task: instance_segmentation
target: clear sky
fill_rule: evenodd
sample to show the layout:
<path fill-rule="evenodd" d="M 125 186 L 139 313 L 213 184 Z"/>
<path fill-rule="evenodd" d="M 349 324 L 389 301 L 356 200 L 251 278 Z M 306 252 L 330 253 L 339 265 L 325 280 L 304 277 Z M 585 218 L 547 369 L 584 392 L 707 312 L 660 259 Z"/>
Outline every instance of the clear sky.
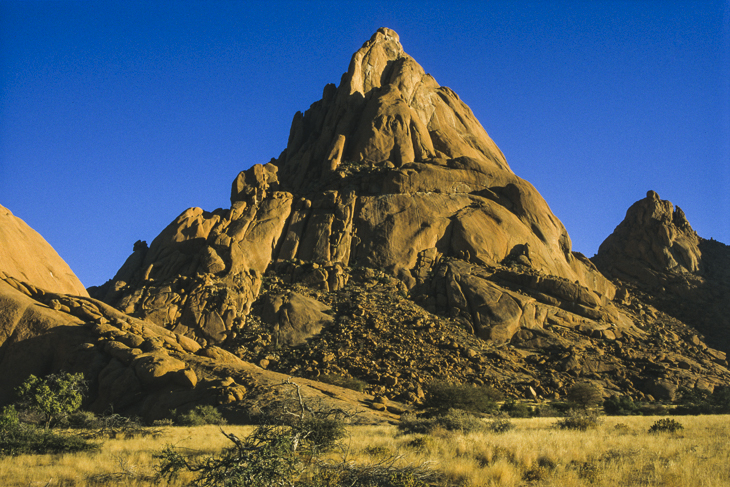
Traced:
<path fill-rule="evenodd" d="M 209 210 L 229 206 L 230 184 L 239 171 L 277 156 L 285 148 L 292 116 L 321 98 L 325 83 L 339 83 L 352 55 L 381 25 L 396 30 L 404 47 L 441 85 L 450 87 L 466 102 L 503 152 L 515 173 L 534 184 L 569 231 L 575 249 L 590 257 L 623 218 L 628 207 L 652 189 L 682 208 L 698 234 L 730 244 L 730 7 L 728 1 L 584 1 L 364 2 L 120 1 L 0 1 L 0 203 L 41 233 L 68 263 L 86 286 L 103 284 L 122 265 L 137 239 L 150 241 L 183 210 L 194 205 Z"/>

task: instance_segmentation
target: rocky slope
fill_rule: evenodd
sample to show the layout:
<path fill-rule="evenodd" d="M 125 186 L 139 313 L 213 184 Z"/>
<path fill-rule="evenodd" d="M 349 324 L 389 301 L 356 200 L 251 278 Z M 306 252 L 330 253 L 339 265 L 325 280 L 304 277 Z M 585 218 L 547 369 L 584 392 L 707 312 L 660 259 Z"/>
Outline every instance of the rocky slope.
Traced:
<path fill-rule="evenodd" d="M 393 402 L 387 407 L 370 395 L 301 378 L 290 380 L 290 376 L 265 370 L 215 346 L 201 347 L 197 342 L 148 322 L 131 317 L 99 301 L 86 297 L 54 293 L 10 277 L 0 278 L 0 405 L 15 400 L 13 390 L 31 374 L 39 376 L 60 371 L 82 373 L 89 382 L 89 396 L 86 407 L 97 413 L 120 413 L 139 416 L 149 421 L 169 416 L 172 409 L 182 412 L 200 404 L 219 405 L 230 419 L 246 420 L 264 404 L 289 400 L 295 386 L 308 404 L 358 413 L 356 419 L 362 422 L 379 422 L 395 419 L 405 406 Z"/>
<path fill-rule="evenodd" d="M 450 89 L 440 86 L 404 51 L 395 32 L 381 28 L 353 56 L 339 86 L 327 85 L 322 99 L 294 117 L 287 147 L 278 158 L 240 173 L 232 183 L 230 208 L 208 212 L 196 207 L 183 212 L 149 244 L 136 242 L 131 255 L 109 283 L 89 290 L 91 298 L 50 292 L 30 279 L 6 276 L 0 283 L 0 389 L 4 394 L 28 375 L 62 369 L 84 372 L 93 382 L 93 408 L 160 418 L 170 408 L 185 408 L 204 401 L 248 408 L 273 399 L 286 377 L 295 376 L 315 398 L 363 407 L 384 418 L 405 408 L 382 398 L 413 404 L 422 401 L 426 384 L 435 379 L 493 386 L 510 396 L 538 399 L 561 397 L 577 380 L 599 382 L 608 393 L 647 399 L 674 399 L 680 387 L 708 390 L 730 383 L 725 351 L 708 347 L 706 329 L 673 310 L 688 288 L 703 289 L 704 303 L 726 295 L 729 260 L 724 245 L 700 240 L 680 213 L 654 195 L 632 207 L 624 224 L 605 243 L 594 262 L 572 251 L 568 233 L 533 186 L 512 173 L 504 157 L 466 105 Z M 337 377 L 360 380 L 366 395 L 319 382 Z M 674 299 L 660 297 L 676 284 Z M 36 357 L 26 363 L 18 358 L 25 355 Z"/>

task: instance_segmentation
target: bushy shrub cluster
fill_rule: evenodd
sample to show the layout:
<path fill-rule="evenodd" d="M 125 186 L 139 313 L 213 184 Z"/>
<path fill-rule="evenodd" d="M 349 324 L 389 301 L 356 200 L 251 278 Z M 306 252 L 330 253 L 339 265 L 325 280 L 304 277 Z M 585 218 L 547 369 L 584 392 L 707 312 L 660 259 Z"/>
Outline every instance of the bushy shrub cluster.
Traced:
<path fill-rule="evenodd" d="M 431 416 L 418 416 L 411 414 L 403 414 L 397 428 L 401 434 L 428 434 L 438 429 L 442 429 L 448 431 L 458 431 L 462 433 L 467 433 L 483 431 L 487 430 L 487 425 L 483 420 L 476 416 L 465 411 L 456 409 L 451 409 L 442 413 Z"/>
<path fill-rule="evenodd" d="M 279 426 L 259 427 L 248 437 L 241 439 L 232 434 L 223 433 L 234 445 L 223 450 L 220 455 L 199 460 L 184 455 L 173 446 L 168 446 L 156 456 L 159 460 L 158 471 L 159 476 L 171 480 L 182 470 L 194 471 L 198 477 L 190 485 L 203 486 L 215 486 L 219 485 L 234 486 L 267 487 L 273 485 L 287 485 L 296 472 L 298 462 L 295 446 L 296 435 L 287 428 Z"/>
<path fill-rule="evenodd" d="M 499 416 L 487 422 L 487 429 L 495 433 L 504 433 L 510 431 L 515 427 L 508 417 Z"/>
<path fill-rule="evenodd" d="M 87 387 L 82 374 L 72 374 L 64 372 L 56 374 L 51 374 L 41 379 L 31 374 L 25 382 L 16 388 L 15 392 L 19 399 L 18 404 L 23 407 L 36 412 L 41 415 L 46 428 L 55 425 L 80 408 Z"/>
<path fill-rule="evenodd" d="M 596 412 L 580 411 L 571 411 L 563 418 L 556 422 L 556 426 L 561 429 L 570 429 L 584 431 L 598 427 L 602 421 Z"/>
<path fill-rule="evenodd" d="M 516 401 L 511 398 L 506 401 L 503 404 L 500 408 L 500 410 L 508 415 L 513 418 L 525 418 L 533 416 L 533 409 L 525 403 Z"/>
<path fill-rule="evenodd" d="M 77 436 L 64 435 L 58 434 L 49 429 L 36 427 L 35 425 L 20 423 L 17 412 L 13 406 L 6 406 L 0 415 L 0 456 L 9 455 L 32 454 L 67 453 L 99 449 L 97 445 Z"/>
<path fill-rule="evenodd" d="M 669 418 L 665 418 L 656 421 L 648 430 L 649 433 L 658 433 L 665 432 L 674 433 L 678 431 L 683 429 L 683 425 L 677 421 L 673 419 Z"/>
<path fill-rule="evenodd" d="M 679 404 L 672 412 L 675 414 L 689 415 L 708 414 L 730 414 L 730 387 L 729 386 L 717 387 L 712 393 L 695 389 L 682 389 Z"/>
<path fill-rule="evenodd" d="M 620 416 L 641 414 L 640 407 L 630 398 L 626 396 L 612 396 L 604 401 L 603 406 L 605 413 L 609 415 Z"/>
<path fill-rule="evenodd" d="M 180 426 L 199 426 L 211 424 L 216 425 L 225 425 L 227 422 L 220 412 L 215 406 L 209 405 L 198 405 L 186 413 L 177 413 L 175 410 L 171 411 L 174 423 Z"/>
<path fill-rule="evenodd" d="M 426 398 L 424 402 L 424 407 L 437 409 L 438 410 L 457 409 L 477 413 L 491 413 L 496 412 L 498 408 L 496 402 L 502 398 L 501 393 L 493 388 L 488 386 L 478 386 L 462 384 L 454 384 L 442 381 L 433 381 L 426 386 Z"/>
<path fill-rule="evenodd" d="M 567 400 L 580 407 L 586 408 L 598 404 L 602 401 L 603 393 L 603 388 L 595 383 L 587 382 L 579 382 L 570 387 L 567 392 Z"/>
<path fill-rule="evenodd" d="M 316 411 L 306 406 L 300 393 L 299 385 L 286 381 L 296 388 L 297 397 L 293 403 L 285 401 L 283 412 L 274 407 L 258 413 L 257 417 L 259 424 L 250 435 L 244 438 L 239 438 L 232 434 L 223 433 L 234 445 L 223 450 L 219 455 L 197 458 L 170 445 L 158 454 L 159 463 L 158 476 L 171 480 L 182 470 L 193 472 L 198 476 L 190 485 L 203 486 L 223 485 L 228 486 L 265 487 L 277 485 L 310 486 L 301 474 L 306 465 L 313 465 L 313 459 L 322 452 L 334 448 L 347 433 L 344 424 L 345 415 L 342 411 L 329 409 Z M 321 470 L 326 473 L 332 471 L 321 464 Z M 315 485 L 341 485 L 319 483 Z"/>

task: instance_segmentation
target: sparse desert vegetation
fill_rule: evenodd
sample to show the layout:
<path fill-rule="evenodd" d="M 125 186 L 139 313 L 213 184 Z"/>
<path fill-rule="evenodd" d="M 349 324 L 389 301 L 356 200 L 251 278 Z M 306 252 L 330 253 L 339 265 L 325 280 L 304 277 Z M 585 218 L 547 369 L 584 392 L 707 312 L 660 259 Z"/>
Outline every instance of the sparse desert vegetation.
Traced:
<path fill-rule="evenodd" d="M 649 432 L 651 427 L 664 418 L 647 416 L 607 417 L 595 428 L 585 431 L 556 428 L 557 418 L 515 418 L 510 420 L 514 427 L 499 434 L 489 429 L 466 432 L 437 428 L 428 434 L 403 434 L 393 425 L 371 426 L 351 426 L 340 447 L 321 454 L 311 461 L 304 461 L 295 468 L 297 485 L 337 486 L 344 467 L 355 473 L 391 468 L 383 483 L 359 483 L 354 485 L 415 486 L 576 486 L 583 485 L 604 486 L 627 485 L 658 486 L 717 486 L 730 484 L 730 472 L 727 468 L 730 455 L 730 417 L 722 415 L 681 417 L 682 430 Z M 183 469 L 169 481 L 156 477 L 160 454 L 168 445 L 199 459 L 215 455 L 232 444 L 217 425 L 191 427 L 156 427 L 156 435 L 102 440 L 97 451 L 51 455 L 28 455 L 6 456 L 0 459 L 0 483 L 7 486 L 55 486 L 142 485 L 185 486 L 196 477 Z M 223 426 L 224 431 L 245 439 L 253 430 L 253 426 Z M 66 434 L 79 434 L 78 430 L 67 430 Z"/>

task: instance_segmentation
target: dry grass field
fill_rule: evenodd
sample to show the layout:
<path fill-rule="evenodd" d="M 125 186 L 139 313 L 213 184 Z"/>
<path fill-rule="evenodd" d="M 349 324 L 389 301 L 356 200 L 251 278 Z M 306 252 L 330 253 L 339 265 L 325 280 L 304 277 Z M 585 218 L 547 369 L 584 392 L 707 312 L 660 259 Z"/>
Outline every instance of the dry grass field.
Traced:
<path fill-rule="evenodd" d="M 397 457 L 396 465 L 425 465 L 440 475 L 439 486 L 660 486 L 671 487 L 710 486 L 730 486 L 730 417 L 718 415 L 675 417 L 685 428 L 677 433 L 648 433 L 648 429 L 659 417 L 606 417 L 597 429 L 582 432 L 554 428 L 556 418 L 513 419 L 514 429 L 504 433 L 463 434 L 437 431 L 430 435 L 399 435 L 395 426 L 358 426 L 349 428 L 350 436 L 344 440 L 348 463 L 373 464 Z M 146 486 L 186 485 L 193 477 L 181 475 L 171 483 L 155 478 L 155 454 L 168 444 L 211 455 L 230 444 L 216 426 L 160 428 L 160 436 L 104 440 L 97 452 L 60 455 L 26 455 L 0 458 L 0 486 L 97 486 L 101 485 Z M 223 426 L 224 430 L 244 437 L 252 430 L 249 426 Z M 324 458 L 334 463 L 342 460 L 342 452 L 332 452 Z M 402 483 L 403 487 L 422 485 Z"/>

